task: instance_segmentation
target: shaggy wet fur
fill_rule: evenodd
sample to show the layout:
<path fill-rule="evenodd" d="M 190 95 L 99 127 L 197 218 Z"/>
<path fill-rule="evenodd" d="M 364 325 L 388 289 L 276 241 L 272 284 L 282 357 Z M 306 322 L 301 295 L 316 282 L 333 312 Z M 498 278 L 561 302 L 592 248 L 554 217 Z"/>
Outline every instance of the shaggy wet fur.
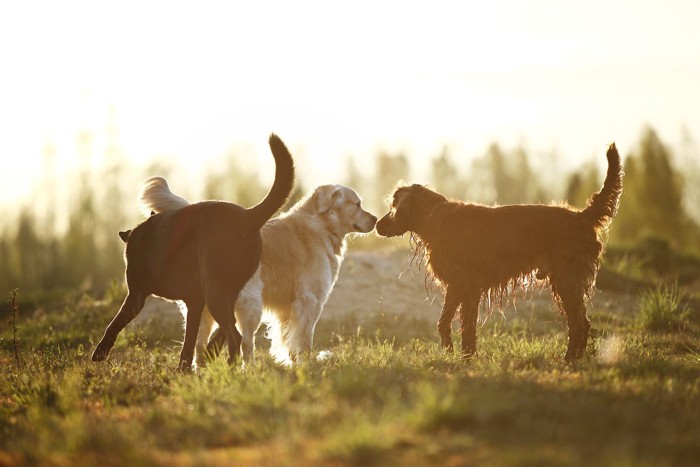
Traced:
<path fill-rule="evenodd" d="M 126 242 L 125 256 L 128 293 L 118 313 L 106 329 L 92 356 L 93 361 L 105 360 L 119 333 L 141 310 L 147 297 L 152 294 L 169 299 L 183 301 L 188 310 L 185 337 L 179 363 L 179 370 L 188 370 L 191 366 L 200 320 L 205 304 L 226 334 L 230 361 L 234 361 L 239 353 L 241 340 L 232 311 L 240 291 L 258 268 L 262 247 L 260 228 L 286 201 L 294 185 L 294 167 L 292 158 L 282 140 L 271 134 L 269 142 L 276 164 L 275 182 L 263 201 L 249 209 L 227 202 L 211 201 L 194 204 L 179 210 L 152 215 L 131 231 L 119 233 Z"/>
<path fill-rule="evenodd" d="M 502 305 L 504 296 L 526 283 L 536 280 L 548 280 L 554 300 L 568 320 L 569 340 L 565 359 L 577 359 L 585 353 L 590 325 L 584 301 L 592 292 L 604 247 L 601 237 L 616 212 L 622 189 L 622 170 L 620 158 L 615 145 L 611 144 L 607 151 L 608 169 L 603 188 L 591 196 L 585 209 L 579 211 L 566 206 L 514 205 L 491 207 L 451 200 L 420 185 L 403 186 L 395 189 L 390 210 L 376 225 L 379 235 L 390 237 L 411 231 L 413 246 L 423 252 L 430 273 L 444 290 L 444 305 L 437 325 L 442 347 L 452 350 L 451 323 L 457 311 L 461 310 L 461 350 L 465 358 L 476 353 L 476 329 L 479 302 L 483 299 Z"/>

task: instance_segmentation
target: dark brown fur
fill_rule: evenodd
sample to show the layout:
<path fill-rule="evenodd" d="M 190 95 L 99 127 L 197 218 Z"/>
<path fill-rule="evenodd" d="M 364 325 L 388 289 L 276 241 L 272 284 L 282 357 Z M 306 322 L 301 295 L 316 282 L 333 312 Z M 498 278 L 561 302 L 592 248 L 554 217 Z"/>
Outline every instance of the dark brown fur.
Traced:
<path fill-rule="evenodd" d="M 259 229 L 286 201 L 294 185 L 294 169 L 292 157 L 282 141 L 275 135 L 271 135 L 269 143 L 276 162 L 276 176 L 271 190 L 262 202 L 249 209 L 224 201 L 210 201 L 194 204 L 175 211 L 152 215 L 131 231 L 120 232 L 120 236 L 126 243 L 125 258 L 128 293 L 119 311 L 107 328 L 92 356 L 93 361 L 103 361 L 113 346 L 118 334 L 141 310 L 147 297 L 151 294 L 174 300 L 182 300 L 188 308 L 185 338 L 180 358 L 179 369 L 186 370 L 191 367 L 197 333 L 202 312 L 205 303 L 225 333 L 230 351 L 230 361 L 234 361 L 240 350 L 241 336 L 235 326 L 234 305 L 241 289 L 254 273 L 259 265 L 262 243 Z"/>
<path fill-rule="evenodd" d="M 603 188 L 589 199 L 587 207 L 580 211 L 565 206 L 515 205 L 492 207 L 449 200 L 443 196 L 420 185 L 403 186 L 395 190 L 390 211 L 377 224 L 376 229 L 380 235 L 389 237 L 411 232 L 414 247 L 424 252 L 429 272 L 444 289 L 444 305 L 437 325 L 443 348 L 452 349 L 451 322 L 457 310 L 461 309 L 462 354 L 468 357 L 476 353 L 476 327 L 479 301 L 483 298 L 503 304 L 504 295 L 526 282 L 548 279 L 554 299 L 568 319 L 569 341 L 565 359 L 571 360 L 581 357 L 585 352 L 590 325 L 586 312 L 585 299 L 593 290 L 601 256 L 604 250 L 601 235 L 615 214 L 622 190 L 622 170 L 620 158 L 615 145 L 611 144 L 607 152 L 608 170 Z"/>

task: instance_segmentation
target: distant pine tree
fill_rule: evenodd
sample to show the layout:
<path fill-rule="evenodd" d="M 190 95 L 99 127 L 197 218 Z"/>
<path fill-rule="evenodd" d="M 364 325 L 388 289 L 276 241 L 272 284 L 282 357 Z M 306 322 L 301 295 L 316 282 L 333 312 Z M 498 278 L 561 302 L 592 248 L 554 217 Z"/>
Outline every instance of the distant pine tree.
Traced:
<path fill-rule="evenodd" d="M 638 151 L 625 159 L 624 166 L 625 173 L 624 182 L 624 190 L 618 215 L 614 221 L 610 239 L 622 243 L 637 242 L 644 239 L 654 238 L 666 241 L 676 248 L 683 249 L 689 246 L 692 235 L 696 228 L 685 210 L 683 203 L 684 190 L 683 175 L 674 167 L 671 154 L 652 128 L 647 128 L 642 136 Z"/>
<path fill-rule="evenodd" d="M 449 154 L 447 146 L 444 146 L 440 155 L 432 160 L 431 169 L 431 183 L 436 190 L 449 198 L 458 199 L 464 199 L 465 193 L 465 183 L 460 176 L 458 169 Z"/>

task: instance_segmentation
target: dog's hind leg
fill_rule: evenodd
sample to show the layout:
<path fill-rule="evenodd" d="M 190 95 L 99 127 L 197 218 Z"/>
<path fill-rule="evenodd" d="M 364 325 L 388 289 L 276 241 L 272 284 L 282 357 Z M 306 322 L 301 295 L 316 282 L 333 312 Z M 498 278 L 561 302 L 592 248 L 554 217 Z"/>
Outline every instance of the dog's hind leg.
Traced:
<path fill-rule="evenodd" d="M 575 303 L 566 311 L 569 330 L 569 341 L 567 351 L 565 355 L 565 360 L 572 361 L 578 359 L 584 356 L 586 350 L 589 332 L 591 327 L 586 311 L 583 296 L 579 296 L 571 301 Z"/>
<path fill-rule="evenodd" d="M 299 356 L 303 354 L 310 355 L 313 345 L 313 340 L 315 327 L 322 311 L 322 304 L 315 295 L 309 292 L 301 292 L 292 303 L 292 319 L 285 336 L 285 340 L 292 356 Z"/>
<path fill-rule="evenodd" d="M 204 294 L 207 308 L 220 327 L 219 332 L 226 336 L 226 342 L 229 348 L 229 363 L 233 364 L 240 354 L 242 337 L 236 326 L 235 306 L 238 298 L 245 285 L 255 272 L 258 267 L 262 243 L 259 236 L 255 237 L 248 237 L 250 241 L 240 242 L 232 244 L 225 242 L 214 242 L 213 245 L 226 245 L 225 249 L 211 247 L 204 252 L 202 262 Z M 241 262 L 240 258 L 246 259 Z"/>
<path fill-rule="evenodd" d="M 477 349 L 476 325 L 477 325 L 480 296 L 478 292 L 464 294 L 461 305 L 461 320 L 460 324 L 461 338 L 461 357 L 466 359 L 476 355 Z"/>
<path fill-rule="evenodd" d="M 185 372 L 191 369 L 192 362 L 194 355 L 194 350 L 196 342 L 203 310 L 204 304 L 201 299 L 190 299 L 184 301 L 187 308 L 187 314 L 185 332 L 185 336 L 178 366 L 178 370 Z"/>
<path fill-rule="evenodd" d="M 240 349 L 242 337 L 236 326 L 236 320 L 233 308 L 233 305 L 238 294 L 236 293 L 233 300 L 229 300 L 224 294 L 207 293 L 207 306 L 212 315 L 219 325 L 218 333 L 224 335 L 229 348 L 229 363 L 233 364 L 240 354 Z"/>
<path fill-rule="evenodd" d="M 92 355 L 92 361 L 98 362 L 104 360 L 114 345 L 117 337 L 124 327 L 132 321 L 139 313 L 144 305 L 147 294 L 139 292 L 135 293 L 129 292 L 126 297 L 119 311 L 107 327 L 102 338 L 96 347 Z"/>
<path fill-rule="evenodd" d="M 459 306 L 460 302 L 460 296 L 448 284 L 445 294 L 444 302 L 440 316 L 437 324 L 437 328 L 440 338 L 440 347 L 451 352 L 453 351 L 453 346 L 451 337 L 452 325 L 452 321 Z"/>
<path fill-rule="evenodd" d="M 251 364 L 254 360 L 255 334 L 261 323 L 263 306 L 260 298 L 249 297 L 247 300 L 240 296 L 236 306 L 237 311 L 236 314 L 237 318 L 236 322 L 241 334 L 241 351 L 244 363 Z M 226 342 L 226 337 L 220 327 L 212 334 L 205 351 L 210 355 L 218 355 Z"/>
<path fill-rule="evenodd" d="M 195 360 L 198 367 L 204 367 L 208 359 L 217 356 L 218 352 L 214 354 L 210 353 L 207 344 L 212 334 L 212 330 L 216 322 L 205 306 L 201 316 L 195 349 Z"/>
<path fill-rule="evenodd" d="M 211 357 L 215 357 L 218 356 L 226 343 L 227 339 L 222 330 L 219 326 L 211 335 L 208 342 L 206 346 L 206 354 Z"/>
<path fill-rule="evenodd" d="M 587 345 L 588 336 L 591 325 L 587 315 L 584 298 L 584 292 L 582 288 L 567 284 L 564 284 L 560 281 L 557 285 L 556 290 L 559 296 L 563 310 L 567 318 L 568 330 L 568 345 L 564 360 L 572 361 L 582 357 L 585 353 Z"/>

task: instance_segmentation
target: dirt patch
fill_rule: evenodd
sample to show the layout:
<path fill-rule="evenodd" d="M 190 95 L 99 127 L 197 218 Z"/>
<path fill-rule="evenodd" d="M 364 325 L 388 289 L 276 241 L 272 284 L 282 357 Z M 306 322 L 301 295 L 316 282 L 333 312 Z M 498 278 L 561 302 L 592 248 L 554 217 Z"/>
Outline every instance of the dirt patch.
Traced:
<path fill-rule="evenodd" d="M 442 302 L 442 293 L 438 290 L 432 290 L 425 281 L 424 268 L 419 269 L 416 263 L 410 264 L 411 254 L 405 250 L 393 251 L 363 251 L 349 252 L 342 266 L 337 283 L 325 308 L 323 316 L 328 319 L 350 313 L 377 314 L 380 310 L 388 314 L 395 313 L 414 314 L 420 317 L 437 320 Z"/>

